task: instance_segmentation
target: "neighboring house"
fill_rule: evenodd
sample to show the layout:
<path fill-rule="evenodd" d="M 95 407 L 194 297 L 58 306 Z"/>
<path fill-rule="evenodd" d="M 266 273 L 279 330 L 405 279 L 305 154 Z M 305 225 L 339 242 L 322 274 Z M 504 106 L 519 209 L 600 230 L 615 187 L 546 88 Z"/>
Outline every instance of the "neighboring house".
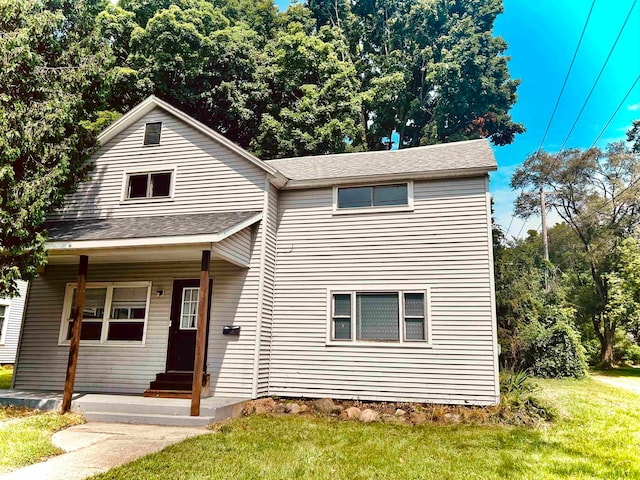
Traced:
<path fill-rule="evenodd" d="M 79 258 L 88 256 L 88 275 L 75 387 L 76 391 L 163 395 L 190 394 L 198 327 L 198 301 L 208 315 L 204 382 L 212 395 L 249 398 L 264 396 L 313 397 L 490 405 L 499 402 L 499 392 L 488 172 L 497 167 L 486 139 L 399 150 L 262 161 L 166 103 L 151 96 L 100 135 L 101 148 L 94 156 L 92 178 L 67 199 L 65 208 L 48 219 L 48 265 L 31 286 L 15 378 L 16 389 L 62 390 L 65 381 Z M 199 296 L 201 267 L 211 275 L 210 307 Z"/>
<path fill-rule="evenodd" d="M 18 287 L 19 295 L 12 298 L 0 298 L 0 365 L 14 364 L 18 347 L 18 342 L 21 325 L 22 324 L 25 299 L 27 292 L 27 282 L 17 281 Z"/>

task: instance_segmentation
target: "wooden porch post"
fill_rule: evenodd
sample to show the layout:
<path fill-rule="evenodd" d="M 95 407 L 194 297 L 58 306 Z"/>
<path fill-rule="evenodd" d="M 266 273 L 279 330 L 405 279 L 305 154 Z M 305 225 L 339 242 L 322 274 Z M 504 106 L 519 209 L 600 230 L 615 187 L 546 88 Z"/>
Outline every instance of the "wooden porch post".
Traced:
<path fill-rule="evenodd" d="M 74 386 L 82 324 L 86 290 L 86 280 L 88 268 L 88 256 L 81 254 L 79 263 L 77 287 L 74 308 L 75 316 L 74 314 L 72 334 L 70 341 L 68 364 L 66 374 L 65 384 L 61 409 L 61 413 L 65 413 L 70 410 Z"/>
<path fill-rule="evenodd" d="M 202 250 L 201 270 L 197 319 L 196 343 L 192 389 L 192 394 L 190 416 L 199 416 L 203 376 L 203 372 L 205 357 L 207 321 L 209 306 L 209 273 L 211 252 L 208 250 Z"/>

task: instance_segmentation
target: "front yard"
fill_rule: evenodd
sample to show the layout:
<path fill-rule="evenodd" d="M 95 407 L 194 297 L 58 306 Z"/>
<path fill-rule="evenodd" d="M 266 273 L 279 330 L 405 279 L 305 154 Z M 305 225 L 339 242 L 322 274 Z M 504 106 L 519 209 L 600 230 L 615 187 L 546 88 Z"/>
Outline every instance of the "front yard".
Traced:
<path fill-rule="evenodd" d="M 115 479 L 358 479 L 529 479 L 576 478 L 640 478 L 640 396 L 590 379 L 538 381 L 544 390 L 540 394 L 556 405 L 560 416 L 555 422 L 535 429 L 509 426 L 441 425 L 406 426 L 338 421 L 309 415 L 287 416 L 251 416 L 233 421 L 219 428 L 219 432 L 191 439 L 96 477 L 100 480 Z"/>
<path fill-rule="evenodd" d="M 51 437 L 54 432 L 75 424 L 82 423 L 82 417 L 74 414 L 61 415 L 56 413 L 11 407 L 0 407 L 0 474 L 5 472 L 43 460 L 50 456 L 61 453 L 59 449 L 51 443 Z"/>

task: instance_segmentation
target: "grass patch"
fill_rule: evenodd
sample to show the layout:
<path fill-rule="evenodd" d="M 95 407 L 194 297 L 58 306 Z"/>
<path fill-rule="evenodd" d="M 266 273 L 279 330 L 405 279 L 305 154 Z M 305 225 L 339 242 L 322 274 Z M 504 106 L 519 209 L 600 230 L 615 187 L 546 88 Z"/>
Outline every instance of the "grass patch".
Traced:
<path fill-rule="evenodd" d="M 11 388 L 11 384 L 13 372 L 13 367 L 0 367 L 0 389 L 7 389 Z"/>
<path fill-rule="evenodd" d="M 44 412 L 24 408 L 2 407 L 0 411 L 0 472 L 5 472 L 34 463 L 62 452 L 50 442 L 53 433 L 69 426 L 82 423 L 82 417 L 75 414 L 62 415 L 50 412 Z"/>
<path fill-rule="evenodd" d="M 490 425 L 436 425 L 406 426 L 339 421 L 311 416 L 249 416 L 218 426 L 218 432 L 191 439 L 93 478 L 101 480 L 126 479 L 328 479 L 332 480 L 387 479 L 487 479 L 640 478 L 638 455 L 640 428 L 639 396 L 588 379 L 582 380 L 540 380 L 540 398 L 558 405 L 558 417 L 553 424 L 545 423 L 537 428 Z"/>

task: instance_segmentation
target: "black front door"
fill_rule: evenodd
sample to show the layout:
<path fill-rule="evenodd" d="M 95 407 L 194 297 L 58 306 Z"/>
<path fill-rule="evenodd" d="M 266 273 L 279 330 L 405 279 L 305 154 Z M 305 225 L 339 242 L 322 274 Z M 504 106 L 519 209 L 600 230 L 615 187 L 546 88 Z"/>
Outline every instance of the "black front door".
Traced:
<path fill-rule="evenodd" d="M 199 289 L 199 279 L 191 279 L 187 280 L 173 280 L 170 325 L 166 371 L 193 371 L 195 354 L 197 316 Z M 212 281 L 210 281 L 209 292 L 209 305 L 211 305 Z M 210 307 L 207 317 L 207 338 L 210 313 Z"/>

